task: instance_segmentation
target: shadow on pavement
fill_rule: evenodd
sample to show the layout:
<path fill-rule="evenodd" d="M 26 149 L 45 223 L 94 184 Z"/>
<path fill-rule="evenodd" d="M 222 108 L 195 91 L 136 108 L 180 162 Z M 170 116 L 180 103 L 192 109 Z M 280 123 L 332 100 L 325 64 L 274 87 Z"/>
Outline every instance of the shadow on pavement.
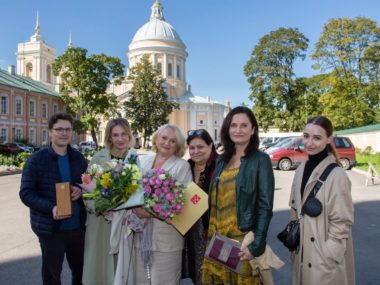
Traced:
<path fill-rule="evenodd" d="M 380 230 L 379 226 L 380 220 L 380 201 L 373 201 L 369 202 L 364 202 L 355 204 L 355 223 L 353 227 L 353 233 L 356 273 L 356 285 L 379 284 L 379 272 L 380 264 L 378 238 L 380 235 Z M 7 262 L 0 263 L 0 268 L 1 284 L 15 284 L 20 285 L 41 284 L 40 270 L 41 266 L 41 261 L 40 257 L 33 257 Z M 285 266 L 279 270 L 273 270 L 274 280 L 277 285 L 284 285 L 291 284 L 291 267 L 289 251 L 277 240 L 276 236 L 283 228 L 287 223 L 289 219 L 289 211 L 275 211 L 270 227 L 268 236 L 269 244 L 277 255 L 285 262 Z M 65 261 L 62 276 L 62 284 L 70 284 L 70 273 Z"/>
<path fill-rule="evenodd" d="M 42 284 L 41 273 L 41 256 L 32 257 L 21 259 L 0 263 L 0 277 L 1 284 L 27 285 L 36 284 Z M 71 284 L 71 276 L 70 271 L 66 262 L 64 264 L 61 276 L 62 285 Z"/>
<path fill-rule="evenodd" d="M 380 238 L 380 201 L 365 202 L 354 204 L 355 214 L 355 222 L 353 226 L 354 255 L 355 261 L 356 285 L 360 285 L 379 284 L 380 273 L 379 271 L 380 265 L 378 236 Z M 268 235 L 269 243 L 274 251 L 285 263 L 284 267 L 278 270 L 273 270 L 274 281 L 278 285 L 284 285 L 291 284 L 291 271 L 290 254 L 288 250 L 277 240 L 276 236 L 285 226 L 289 219 L 289 211 L 276 211 L 273 216 Z"/>

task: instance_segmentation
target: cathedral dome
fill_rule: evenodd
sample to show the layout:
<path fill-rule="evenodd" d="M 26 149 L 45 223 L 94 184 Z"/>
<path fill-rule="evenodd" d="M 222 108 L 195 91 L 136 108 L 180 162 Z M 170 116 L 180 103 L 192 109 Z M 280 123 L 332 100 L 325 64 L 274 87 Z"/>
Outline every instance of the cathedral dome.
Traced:
<path fill-rule="evenodd" d="M 132 44 L 138 41 L 149 40 L 159 40 L 175 42 L 184 45 L 180 37 L 173 27 L 165 21 L 163 14 L 163 8 L 159 1 L 156 0 L 152 7 L 152 11 L 149 22 L 145 24 L 137 31 L 132 40 Z"/>

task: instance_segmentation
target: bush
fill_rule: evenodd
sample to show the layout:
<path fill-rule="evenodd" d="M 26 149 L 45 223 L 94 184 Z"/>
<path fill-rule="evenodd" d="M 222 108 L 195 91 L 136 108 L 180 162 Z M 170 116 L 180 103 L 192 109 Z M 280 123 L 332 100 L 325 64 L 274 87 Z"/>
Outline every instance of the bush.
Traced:
<path fill-rule="evenodd" d="M 367 156 L 368 155 L 375 154 L 375 152 L 372 148 L 371 146 L 368 146 L 366 147 L 362 150 L 358 148 L 357 147 L 357 151 L 359 154 Z"/>

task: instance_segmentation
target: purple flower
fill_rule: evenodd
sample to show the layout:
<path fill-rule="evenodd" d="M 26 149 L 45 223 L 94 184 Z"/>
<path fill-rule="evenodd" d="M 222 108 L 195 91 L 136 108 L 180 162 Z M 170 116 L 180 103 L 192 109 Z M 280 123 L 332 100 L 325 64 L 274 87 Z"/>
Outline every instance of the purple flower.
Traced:
<path fill-rule="evenodd" d="M 159 213 L 161 210 L 161 206 L 159 204 L 155 204 L 153 207 L 153 210 L 157 213 Z"/>
<path fill-rule="evenodd" d="M 108 189 L 102 188 L 101 192 L 102 196 L 106 198 L 107 197 L 109 196 L 110 192 L 110 190 Z"/>
<path fill-rule="evenodd" d="M 174 198 L 173 194 L 171 193 L 167 193 L 165 197 L 168 201 L 172 201 Z"/>
<path fill-rule="evenodd" d="M 148 193 L 147 194 L 151 193 L 151 188 L 150 187 L 146 185 L 145 187 L 144 185 L 144 193 Z"/>

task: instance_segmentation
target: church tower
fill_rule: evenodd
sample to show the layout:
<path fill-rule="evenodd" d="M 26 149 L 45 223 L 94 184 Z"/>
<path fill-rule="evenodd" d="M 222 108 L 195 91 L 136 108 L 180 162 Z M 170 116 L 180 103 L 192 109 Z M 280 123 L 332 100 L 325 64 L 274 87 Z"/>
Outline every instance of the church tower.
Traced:
<path fill-rule="evenodd" d="M 35 32 L 30 38 L 30 42 L 20 43 L 19 42 L 16 54 L 17 60 L 17 74 L 28 77 L 41 82 L 47 85 L 53 90 L 58 90 L 57 79 L 53 74 L 52 65 L 56 57 L 56 49 L 48 45 L 45 41 L 43 37 L 40 32 L 39 18 L 39 14 L 37 12 L 37 18 L 36 23 Z"/>

